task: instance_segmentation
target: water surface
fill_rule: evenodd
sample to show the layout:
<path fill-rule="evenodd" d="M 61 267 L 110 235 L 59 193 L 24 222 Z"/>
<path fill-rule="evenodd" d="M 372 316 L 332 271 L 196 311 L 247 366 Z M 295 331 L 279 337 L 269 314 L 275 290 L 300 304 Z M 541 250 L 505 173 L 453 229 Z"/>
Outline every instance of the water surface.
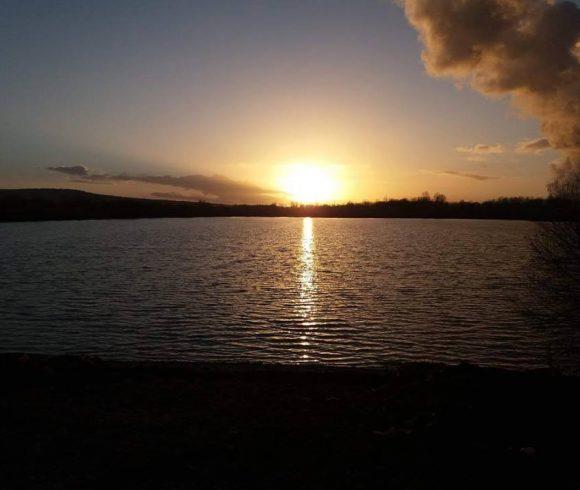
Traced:
<path fill-rule="evenodd" d="M 91 221 L 0 224 L 0 350 L 46 353 L 89 353 L 111 358 L 204 361 L 259 361 L 283 363 L 315 362 L 337 365 L 371 365 L 400 360 L 449 362 L 468 361 L 486 365 L 523 368 L 542 367 L 546 362 L 546 347 L 541 330 L 524 313 L 529 300 L 525 276 L 535 224 L 524 222 L 444 220 L 245 218 L 201 218 L 122 221 Z"/>

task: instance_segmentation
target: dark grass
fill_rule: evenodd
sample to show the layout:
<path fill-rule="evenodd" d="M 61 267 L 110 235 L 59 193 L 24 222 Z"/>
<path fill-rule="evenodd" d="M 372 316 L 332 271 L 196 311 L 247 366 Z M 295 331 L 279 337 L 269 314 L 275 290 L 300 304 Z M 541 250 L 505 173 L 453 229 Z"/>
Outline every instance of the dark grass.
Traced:
<path fill-rule="evenodd" d="M 298 488 L 389 488 L 393 489 L 452 488 L 580 488 L 580 378 L 557 376 L 548 372 L 522 373 L 472 367 L 410 364 L 375 370 L 247 365 L 213 365 L 104 362 L 87 358 L 2 355 L 0 359 L 0 487 L 74 489 L 101 488 L 177 489 Z"/>

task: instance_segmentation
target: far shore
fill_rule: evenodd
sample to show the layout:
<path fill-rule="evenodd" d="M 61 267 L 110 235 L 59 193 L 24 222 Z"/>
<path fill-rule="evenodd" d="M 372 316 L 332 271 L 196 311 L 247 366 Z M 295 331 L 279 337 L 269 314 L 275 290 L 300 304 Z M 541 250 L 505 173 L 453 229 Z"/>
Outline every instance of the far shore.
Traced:
<path fill-rule="evenodd" d="M 393 199 L 371 202 L 309 205 L 305 204 L 284 205 L 276 204 L 224 204 L 205 202 L 194 202 L 133 198 L 103 195 L 68 189 L 0 189 L 0 222 L 124 219 L 213 217 L 289 217 L 346 218 L 408 218 L 431 219 L 473 219 L 541 221 L 578 221 L 578 203 L 555 199 L 517 197 L 501 198 L 480 202 L 448 202 L 445 197 L 440 195 L 406 199 Z"/>
<path fill-rule="evenodd" d="M 2 392 L 0 399 L 0 479 L 3 488 L 218 488 L 387 488 L 391 489 L 456 488 L 579 488 L 580 478 L 577 467 L 580 455 L 580 378 L 543 371 L 517 372 L 466 365 L 395 364 L 379 369 L 332 368 L 315 366 L 278 366 L 255 364 L 204 364 L 106 361 L 90 357 L 1 354 L 0 361 Z"/>

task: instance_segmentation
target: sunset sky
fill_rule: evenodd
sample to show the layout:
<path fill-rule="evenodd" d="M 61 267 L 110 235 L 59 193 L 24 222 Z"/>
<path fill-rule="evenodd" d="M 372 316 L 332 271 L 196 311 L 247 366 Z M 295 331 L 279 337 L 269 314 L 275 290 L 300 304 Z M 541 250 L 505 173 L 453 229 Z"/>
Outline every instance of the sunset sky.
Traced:
<path fill-rule="evenodd" d="M 133 196 L 203 199 L 224 202 L 282 202 L 300 194 L 305 201 L 310 199 L 301 179 L 316 181 L 327 201 L 339 201 L 415 196 L 425 191 L 445 193 L 450 199 L 485 199 L 508 195 L 543 196 L 549 176 L 549 163 L 559 156 L 553 149 L 516 149 L 522 141 L 542 138 L 538 120 L 523 116 L 504 98 L 491 99 L 450 79 L 429 76 L 421 59 L 421 44 L 402 8 L 387 0 L 199 0 L 195 1 L 107 0 L 84 2 L 76 0 L 4 0 L 0 2 L 0 187 L 52 187 L 81 189 L 99 193 Z"/>

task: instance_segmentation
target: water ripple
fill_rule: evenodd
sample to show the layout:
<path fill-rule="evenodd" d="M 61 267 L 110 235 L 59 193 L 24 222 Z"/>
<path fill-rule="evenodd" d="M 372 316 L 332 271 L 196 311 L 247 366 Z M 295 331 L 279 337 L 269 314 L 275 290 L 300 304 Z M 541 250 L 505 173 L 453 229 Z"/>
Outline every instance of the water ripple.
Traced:
<path fill-rule="evenodd" d="M 475 221 L 212 218 L 206 219 L 0 224 L 0 350 L 9 351 L 92 353 L 110 358 L 204 361 L 251 361 L 369 366 L 399 360 L 449 362 L 468 361 L 486 365 L 533 368 L 546 365 L 546 344 L 540 330 L 524 314 L 527 298 L 524 279 L 530 253 L 529 238 L 535 226 L 524 222 Z"/>

